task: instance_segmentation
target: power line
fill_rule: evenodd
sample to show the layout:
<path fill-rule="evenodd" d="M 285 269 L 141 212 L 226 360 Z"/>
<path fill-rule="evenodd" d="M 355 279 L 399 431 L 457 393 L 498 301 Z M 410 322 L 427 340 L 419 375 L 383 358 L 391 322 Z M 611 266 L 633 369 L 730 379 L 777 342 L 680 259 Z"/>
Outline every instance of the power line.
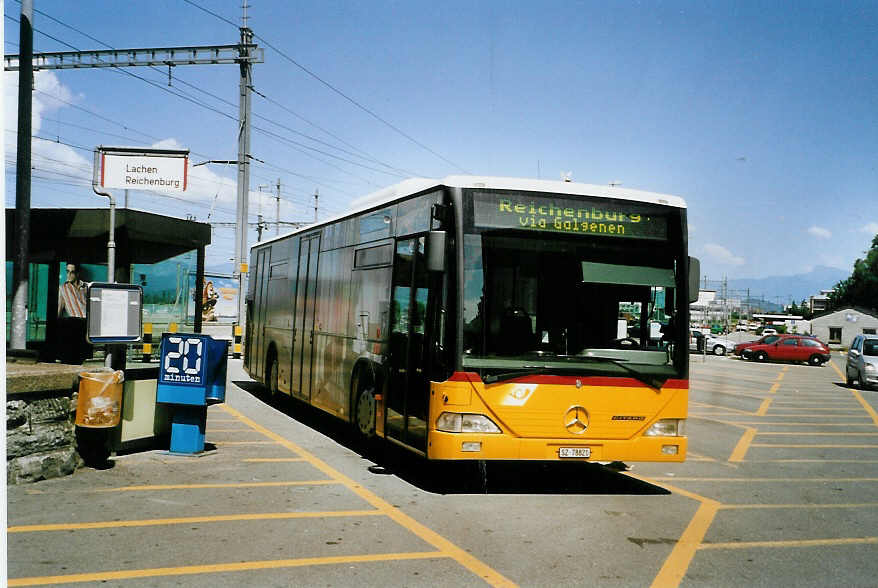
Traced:
<path fill-rule="evenodd" d="M 254 33 L 254 38 L 260 41 L 298 68 L 323 85 L 375 119 L 418 146 L 464 173 L 470 173 L 463 168 L 411 136 L 340 90 L 295 60 L 263 37 Z M 227 19 L 197 4 L 191 0 L 183 0 L 187 3 L 227 23 L 237 27 L 238 25 Z"/>

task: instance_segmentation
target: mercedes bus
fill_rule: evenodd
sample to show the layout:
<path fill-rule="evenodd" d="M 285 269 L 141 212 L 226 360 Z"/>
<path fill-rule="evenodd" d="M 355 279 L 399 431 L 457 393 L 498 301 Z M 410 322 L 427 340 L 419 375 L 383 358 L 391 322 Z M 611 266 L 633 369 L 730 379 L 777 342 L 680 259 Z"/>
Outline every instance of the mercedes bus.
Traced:
<path fill-rule="evenodd" d="M 380 437 L 432 460 L 684 461 L 687 447 L 684 425 L 687 417 L 689 305 L 698 295 L 698 260 L 688 257 L 686 205 L 680 197 L 610 186 L 507 178 L 454 176 L 439 180 L 413 178 L 359 200 L 356 211 L 253 245 L 246 302 L 245 369 L 275 395 L 288 395 L 347 421 L 364 437 Z"/>

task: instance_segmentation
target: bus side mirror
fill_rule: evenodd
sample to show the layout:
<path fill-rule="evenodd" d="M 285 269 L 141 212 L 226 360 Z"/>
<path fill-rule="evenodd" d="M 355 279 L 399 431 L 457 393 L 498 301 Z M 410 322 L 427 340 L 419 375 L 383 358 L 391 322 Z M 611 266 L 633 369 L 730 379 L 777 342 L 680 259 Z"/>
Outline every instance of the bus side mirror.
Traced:
<path fill-rule="evenodd" d="M 435 272 L 445 272 L 446 231 L 430 231 L 427 236 L 426 253 L 427 257 L 426 261 L 428 271 Z"/>
<path fill-rule="evenodd" d="M 693 303 L 698 300 L 700 287 L 699 288 L 700 280 L 700 263 L 699 259 L 692 257 L 688 257 L 689 298 L 689 302 Z"/>

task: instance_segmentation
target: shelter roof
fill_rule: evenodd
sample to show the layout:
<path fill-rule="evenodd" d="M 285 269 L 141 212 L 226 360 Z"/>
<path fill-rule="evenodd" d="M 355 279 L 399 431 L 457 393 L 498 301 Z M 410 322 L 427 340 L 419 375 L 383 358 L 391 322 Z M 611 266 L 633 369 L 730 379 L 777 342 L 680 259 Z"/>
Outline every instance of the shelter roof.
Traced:
<path fill-rule="evenodd" d="M 46 263 L 59 260 L 83 263 L 106 263 L 109 232 L 109 209 L 90 209 L 35 208 L 30 211 L 29 257 L 32 263 Z M 209 224 L 128 209 L 117 209 L 115 215 L 115 228 L 116 256 L 121 261 L 145 264 L 155 263 L 210 244 L 211 240 L 211 228 Z M 6 208 L 6 249 L 7 259 L 11 259 L 14 254 L 15 230 L 15 208 Z"/>

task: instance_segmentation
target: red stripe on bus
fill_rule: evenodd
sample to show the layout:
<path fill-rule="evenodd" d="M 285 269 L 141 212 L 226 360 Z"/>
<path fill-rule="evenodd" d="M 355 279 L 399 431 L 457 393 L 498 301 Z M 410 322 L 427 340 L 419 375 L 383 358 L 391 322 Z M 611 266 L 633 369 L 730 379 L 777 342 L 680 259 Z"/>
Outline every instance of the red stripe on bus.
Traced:
<path fill-rule="evenodd" d="M 593 386 L 624 387 L 643 387 L 644 383 L 634 378 L 597 376 L 583 377 L 539 374 L 504 380 L 504 384 L 512 383 L 566 385 L 575 385 L 578 380 L 582 385 Z M 474 372 L 454 372 L 446 381 L 453 382 L 464 382 L 481 383 L 482 381 L 479 375 Z M 689 383 L 687 379 L 668 379 L 661 388 L 672 389 L 689 389 Z"/>
<path fill-rule="evenodd" d="M 105 153 L 101 151 L 101 177 L 100 184 L 103 188 L 104 185 L 105 167 Z"/>
<path fill-rule="evenodd" d="M 184 157 L 184 172 L 183 191 L 186 191 L 187 187 L 188 171 L 188 157 Z"/>
<path fill-rule="evenodd" d="M 578 380 L 583 386 L 631 387 L 644 387 L 645 383 L 635 378 L 596 376 L 582 377 L 539 374 L 538 375 L 524 376 L 517 378 L 506 380 L 502 383 L 546 384 L 559 385 L 576 385 Z M 668 379 L 661 388 L 676 389 L 689 389 L 688 380 L 678 379 Z"/>
<path fill-rule="evenodd" d="M 482 381 L 478 373 L 472 372 L 454 372 L 448 379 L 447 381 L 460 382 L 470 382 L 477 383 Z"/>

